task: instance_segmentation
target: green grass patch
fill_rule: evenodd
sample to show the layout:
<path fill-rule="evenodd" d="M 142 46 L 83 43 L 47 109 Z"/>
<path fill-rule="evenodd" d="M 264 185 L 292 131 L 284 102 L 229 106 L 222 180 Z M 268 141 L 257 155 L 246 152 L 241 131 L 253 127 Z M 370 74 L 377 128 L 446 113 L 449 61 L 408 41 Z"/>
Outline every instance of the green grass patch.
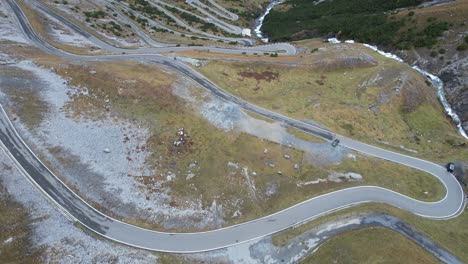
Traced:
<path fill-rule="evenodd" d="M 296 138 L 311 142 L 318 142 L 322 143 L 326 142 L 326 141 L 320 138 L 314 136 L 310 134 L 297 129 L 292 127 L 287 128 L 287 130 L 288 133 L 295 136 Z"/>
<path fill-rule="evenodd" d="M 333 45 L 322 45 L 325 49 L 315 54 L 310 54 L 310 66 L 291 67 L 269 63 L 253 62 L 238 63 L 226 61 L 209 63 L 198 70 L 226 91 L 254 104 L 300 120 L 313 120 L 338 133 L 362 141 L 383 146 L 397 151 L 442 163 L 451 160 L 468 160 L 468 149 L 454 146 L 465 141 L 446 115 L 438 100 L 435 87 L 427 85 L 424 78 L 418 73 L 405 65 L 378 55 L 362 47 L 352 46 L 345 50 L 335 50 Z M 343 58 L 372 53 L 379 65 L 372 67 L 348 67 L 339 60 Z M 253 77 L 255 73 L 274 72 L 278 77 L 274 80 L 269 81 L 246 77 L 244 71 L 250 71 Z M 400 149 L 400 145 L 418 152 L 414 153 Z M 335 60 L 326 56 L 333 53 Z M 449 144 L 447 139 L 455 144 Z"/>
<path fill-rule="evenodd" d="M 350 231 L 331 238 L 321 245 L 319 249 L 301 262 L 302 264 L 323 263 L 442 263 L 436 257 L 417 244 L 396 231 L 381 227 L 373 227 L 359 230 Z"/>
<path fill-rule="evenodd" d="M 273 242 L 277 245 L 285 245 L 291 239 L 318 225 L 339 217 L 344 217 L 350 214 L 366 213 L 370 212 L 390 214 L 397 217 L 411 225 L 434 241 L 442 246 L 447 250 L 458 257 L 463 261 L 468 262 L 468 253 L 466 250 L 468 238 L 468 213 L 466 210 L 459 216 L 455 218 L 447 220 L 435 220 L 424 218 L 402 210 L 385 204 L 373 203 L 370 203 L 346 209 L 318 218 L 295 228 L 291 228 L 274 235 L 273 236 Z"/>

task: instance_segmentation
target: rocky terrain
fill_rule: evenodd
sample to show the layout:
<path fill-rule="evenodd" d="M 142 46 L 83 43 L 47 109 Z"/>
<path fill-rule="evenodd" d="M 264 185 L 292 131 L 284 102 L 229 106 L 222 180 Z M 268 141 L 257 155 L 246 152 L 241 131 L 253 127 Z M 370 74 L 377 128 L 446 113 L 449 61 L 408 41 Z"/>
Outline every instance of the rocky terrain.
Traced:
<path fill-rule="evenodd" d="M 457 48 L 456 43 L 463 41 L 463 35 L 467 34 L 468 31 L 462 32 L 452 32 L 450 31 L 446 33 L 447 38 L 441 39 L 441 46 L 445 51 L 444 56 L 443 54 L 444 60 L 441 61 L 441 56 L 431 57 L 431 51 L 425 48 L 416 49 L 409 51 L 397 51 L 398 55 L 402 57 L 408 64 L 417 65 L 421 68 L 438 76 L 444 83 L 444 88 L 446 95 L 446 97 L 452 108 L 458 115 L 462 121 L 463 127 L 468 132 L 468 57 L 466 56 L 466 52 L 459 52 L 455 49 Z M 451 40 L 454 38 L 456 39 L 455 41 Z"/>
<path fill-rule="evenodd" d="M 399 54 L 407 63 L 417 65 L 423 69 L 439 76 L 444 83 L 444 88 L 446 95 L 448 101 L 461 120 L 466 132 L 468 129 L 468 70 L 468 60 L 466 48 L 467 44 L 468 26 L 466 19 L 468 11 L 468 2 L 464 1 L 431 1 L 436 4 L 413 11 L 415 12 L 414 19 L 426 21 L 436 18 L 441 21 L 447 21 L 449 24 L 449 29 L 444 32 L 442 36 L 437 39 L 437 44 L 430 48 L 417 48 L 405 51 L 398 51 Z"/>

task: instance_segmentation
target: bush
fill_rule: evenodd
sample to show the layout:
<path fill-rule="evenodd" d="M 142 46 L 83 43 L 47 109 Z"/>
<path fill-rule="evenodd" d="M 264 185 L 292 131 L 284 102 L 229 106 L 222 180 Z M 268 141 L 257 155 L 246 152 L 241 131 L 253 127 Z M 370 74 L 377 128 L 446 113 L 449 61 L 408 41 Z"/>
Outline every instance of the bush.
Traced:
<path fill-rule="evenodd" d="M 446 52 L 446 50 L 442 48 L 440 49 L 439 50 L 440 55 L 441 54 L 445 54 Z"/>
<path fill-rule="evenodd" d="M 408 16 L 412 17 L 413 15 L 414 17 L 415 12 L 414 11 L 410 11 L 408 14 Z"/>
<path fill-rule="evenodd" d="M 465 51 L 468 47 L 468 45 L 466 44 L 462 44 L 458 46 L 457 47 L 457 51 Z"/>
<path fill-rule="evenodd" d="M 90 12 L 82 12 L 84 13 L 86 17 L 91 18 L 102 18 L 106 16 L 106 13 L 104 11 L 100 10 L 96 11 Z"/>

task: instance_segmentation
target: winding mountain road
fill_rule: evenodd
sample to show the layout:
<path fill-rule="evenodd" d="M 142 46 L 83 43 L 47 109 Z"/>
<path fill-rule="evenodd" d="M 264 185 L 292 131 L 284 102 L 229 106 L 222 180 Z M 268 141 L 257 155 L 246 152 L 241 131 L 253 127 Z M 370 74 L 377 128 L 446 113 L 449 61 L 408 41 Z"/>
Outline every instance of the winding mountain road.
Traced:
<path fill-rule="evenodd" d="M 444 219 L 454 217 L 463 211 L 465 203 L 463 190 L 457 180 L 441 166 L 427 161 L 375 147 L 338 135 L 319 127 L 267 110 L 244 101 L 224 91 L 197 72 L 182 63 L 167 57 L 156 54 L 128 54 L 93 56 L 84 56 L 67 53 L 52 46 L 35 33 L 25 15 L 13 0 L 7 0 L 15 14 L 26 36 L 38 47 L 49 53 L 70 59 L 91 61 L 102 60 L 133 60 L 161 64 L 189 77 L 209 91 L 222 99 L 239 106 L 246 110 L 273 120 L 287 124 L 293 127 L 328 140 L 340 139 L 340 145 L 360 152 L 424 171 L 431 174 L 442 182 L 447 190 L 446 195 L 442 200 L 435 202 L 427 202 L 419 201 L 390 190 L 374 186 L 361 186 L 333 192 L 313 198 L 281 211 L 255 220 L 232 226 L 211 231 L 194 233 L 168 233 L 149 230 L 118 221 L 98 211 L 84 201 L 53 174 L 28 147 L 16 131 L 2 107 L 0 114 L 0 145 L 29 179 L 54 203 L 71 219 L 80 223 L 90 230 L 106 238 L 136 247 L 158 251 L 183 253 L 209 251 L 262 237 L 279 231 L 336 210 L 366 202 L 382 202 L 406 210 L 418 215 L 435 219 Z"/>
<path fill-rule="evenodd" d="M 263 54 L 264 52 L 271 53 L 277 53 L 285 55 L 291 55 L 296 54 L 296 49 L 293 45 L 286 43 L 279 43 L 257 46 L 240 47 L 220 46 L 178 46 L 169 44 L 157 43 L 152 47 L 147 47 L 135 49 L 129 49 L 117 47 L 111 45 L 91 34 L 86 30 L 40 2 L 33 2 L 34 7 L 58 20 L 77 33 L 81 35 L 95 45 L 109 52 L 117 54 L 137 54 L 141 55 L 149 53 L 155 54 L 191 50 L 199 50 L 217 53 L 234 54 L 240 54 L 244 53 L 251 54 Z M 6 0 L 17 17 L 27 36 L 31 36 L 35 33 L 28 21 L 26 16 L 16 2 L 10 0 Z M 147 34 L 138 29 L 138 35 L 145 35 Z M 36 41 L 45 42 L 44 40 L 35 37 Z M 125 8 L 125 6 L 117 2 L 115 3 L 123 8 Z M 143 40 L 151 38 L 147 36 Z M 227 38 L 227 40 L 233 40 L 235 39 Z M 53 46 L 49 45 L 51 47 L 55 49 Z"/>

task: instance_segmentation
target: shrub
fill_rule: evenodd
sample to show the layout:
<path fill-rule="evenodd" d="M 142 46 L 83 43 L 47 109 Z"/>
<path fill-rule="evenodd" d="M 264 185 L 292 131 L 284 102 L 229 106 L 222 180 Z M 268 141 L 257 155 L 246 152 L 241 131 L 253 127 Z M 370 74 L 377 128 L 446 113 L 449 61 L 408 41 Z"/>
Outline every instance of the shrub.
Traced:
<path fill-rule="evenodd" d="M 465 51 L 468 47 L 468 45 L 466 44 L 462 44 L 458 46 L 457 47 L 457 51 Z"/>
<path fill-rule="evenodd" d="M 102 18 L 106 16 L 106 13 L 104 11 L 100 10 L 96 11 L 90 12 L 82 12 L 84 13 L 86 17 L 91 18 Z"/>

